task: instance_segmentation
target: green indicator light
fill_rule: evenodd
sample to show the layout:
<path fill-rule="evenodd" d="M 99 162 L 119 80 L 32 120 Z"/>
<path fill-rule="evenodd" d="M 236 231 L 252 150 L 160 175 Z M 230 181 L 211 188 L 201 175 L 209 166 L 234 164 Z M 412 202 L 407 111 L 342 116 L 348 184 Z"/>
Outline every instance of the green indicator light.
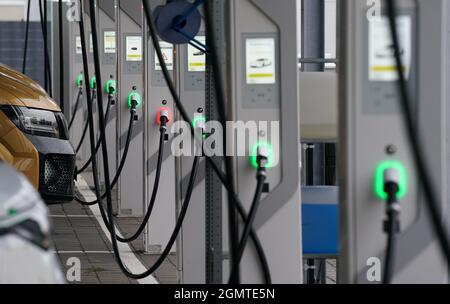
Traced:
<path fill-rule="evenodd" d="M 131 110 L 132 106 L 132 102 L 134 99 L 137 103 L 136 108 L 139 108 L 141 106 L 142 100 L 142 99 L 139 93 L 133 92 L 131 92 L 128 96 L 128 106 Z"/>
<path fill-rule="evenodd" d="M 273 166 L 274 159 L 273 154 L 273 148 L 271 144 L 267 142 L 263 141 L 256 143 L 252 148 L 250 158 L 250 163 L 253 168 L 258 169 L 258 149 L 261 147 L 266 147 L 266 148 L 268 152 L 268 160 L 266 166 L 265 164 L 265 168 L 269 168 Z"/>
<path fill-rule="evenodd" d="M 197 115 L 193 118 L 192 123 L 193 128 L 197 128 L 197 126 L 198 122 L 203 121 L 206 125 L 206 120 L 205 116 L 201 115 Z"/>
<path fill-rule="evenodd" d="M 111 79 L 107 81 L 106 86 L 106 93 L 108 94 L 112 94 L 110 93 L 115 94 L 116 92 L 116 80 L 112 79 Z"/>
<path fill-rule="evenodd" d="M 83 78 L 83 74 L 80 73 L 77 77 L 76 82 L 76 86 L 81 87 L 82 85 Z"/>
<path fill-rule="evenodd" d="M 92 90 L 95 89 L 96 85 L 96 78 L 97 77 L 93 76 L 90 81 L 90 87 Z"/>
<path fill-rule="evenodd" d="M 17 215 L 17 210 L 12 208 L 8 210 L 8 215 L 9 217 L 13 217 Z"/>
<path fill-rule="evenodd" d="M 206 117 L 203 115 L 195 115 L 195 116 L 192 121 L 192 125 L 194 129 L 196 129 L 199 122 L 203 121 L 204 124 L 206 124 Z M 202 138 L 205 139 L 206 139 L 206 134 L 203 134 Z"/>
<path fill-rule="evenodd" d="M 380 163 L 377 167 L 375 172 L 374 187 L 375 194 L 377 198 L 384 201 L 388 198 L 388 194 L 385 191 L 384 186 L 385 188 L 384 177 L 384 172 L 389 169 L 396 169 L 399 173 L 399 189 L 397 193 L 397 198 L 400 199 L 404 198 L 408 192 L 408 176 L 406 168 L 401 162 L 393 160 L 388 160 Z"/>

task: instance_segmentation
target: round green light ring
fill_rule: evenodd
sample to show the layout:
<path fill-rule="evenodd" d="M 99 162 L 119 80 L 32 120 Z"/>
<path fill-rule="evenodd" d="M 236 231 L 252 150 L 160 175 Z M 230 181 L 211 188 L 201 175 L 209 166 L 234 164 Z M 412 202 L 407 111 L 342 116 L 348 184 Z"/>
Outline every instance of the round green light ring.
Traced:
<path fill-rule="evenodd" d="M 375 172 L 374 182 L 374 186 L 375 196 L 379 199 L 384 201 L 388 198 L 388 194 L 385 191 L 384 172 L 389 169 L 396 169 L 399 173 L 399 189 L 397 193 L 397 198 L 400 199 L 404 198 L 408 192 L 408 176 L 406 168 L 400 161 L 391 160 L 387 160 L 380 163 L 378 165 Z"/>
<path fill-rule="evenodd" d="M 136 108 L 138 108 L 140 107 L 142 103 L 142 99 L 139 93 L 135 92 L 130 92 L 128 96 L 128 106 L 131 110 L 132 106 L 132 102 L 133 98 L 135 98 L 137 102 Z"/>
<path fill-rule="evenodd" d="M 206 117 L 202 115 L 198 115 L 193 118 L 192 123 L 193 128 L 196 128 L 197 127 L 197 123 L 200 121 L 203 121 L 206 125 Z"/>
<path fill-rule="evenodd" d="M 111 93 L 115 94 L 116 92 L 116 80 L 112 79 L 111 79 L 107 81 L 106 86 L 106 93 L 109 94 Z M 113 88 L 113 92 L 111 92 L 111 88 Z"/>
<path fill-rule="evenodd" d="M 83 78 L 83 74 L 80 73 L 77 77 L 76 82 L 76 86 L 81 87 L 82 85 Z"/>
<path fill-rule="evenodd" d="M 96 78 L 97 77 L 93 76 L 90 81 L 90 87 L 92 90 L 95 89 L 96 83 Z"/>
<path fill-rule="evenodd" d="M 270 143 L 265 141 L 261 141 L 256 144 L 252 147 L 250 158 L 250 163 L 253 168 L 258 169 L 258 166 L 259 168 L 257 157 L 258 159 L 258 149 L 265 146 L 267 148 L 268 152 L 268 160 L 266 166 L 265 164 L 265 168 L 269 168 L 273 167 L 274 160 L 273 153 L 273 147 Z"/>
<path fill-rule="evenodd" d="M 206 117 L 203 115 L 198 115 L 194 117 L 192 121 L 192 125 L 194 129 L 196 128 L 197 124 L 199 121 L 203 121 L 206 125 Z M 204 139 L 206 139 L 206 134 L 203 134 L 202 137 Z"/>

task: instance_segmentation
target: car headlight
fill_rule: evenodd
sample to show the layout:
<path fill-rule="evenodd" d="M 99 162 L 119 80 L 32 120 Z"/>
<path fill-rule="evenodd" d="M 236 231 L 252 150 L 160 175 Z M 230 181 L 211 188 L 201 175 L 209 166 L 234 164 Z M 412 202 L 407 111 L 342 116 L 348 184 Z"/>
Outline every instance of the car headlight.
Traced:
<path fill-rule="evenodd" d="M 66 120 L 62 113 L 24 107 L 13 106 L 9 106 L 2 109 L 9 119 L 23 132 L 31 135 L 64 139 L 68 140 L 68 133 Z"/>

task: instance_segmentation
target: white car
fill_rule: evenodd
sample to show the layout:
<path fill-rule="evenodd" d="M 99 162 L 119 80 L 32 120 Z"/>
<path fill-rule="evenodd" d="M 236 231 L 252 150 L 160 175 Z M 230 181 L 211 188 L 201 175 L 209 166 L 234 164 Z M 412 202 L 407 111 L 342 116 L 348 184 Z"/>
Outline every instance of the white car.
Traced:
<path fill-rule="evenodd" d="M 261 58 L 251 63 L 251 67 L 254 68 L 261 68 L 268 67 L 272 65 L 272 61 L 266 58 Z"/>
<path fill-rule="evenodd" d="M 0 284 L 57 284 L 64 283 L 62 272 L 52 247 L 50 239 L 50 226 L 48 218 L 48 209 L 37 192 L 24 177 L 0 161 Z"/>

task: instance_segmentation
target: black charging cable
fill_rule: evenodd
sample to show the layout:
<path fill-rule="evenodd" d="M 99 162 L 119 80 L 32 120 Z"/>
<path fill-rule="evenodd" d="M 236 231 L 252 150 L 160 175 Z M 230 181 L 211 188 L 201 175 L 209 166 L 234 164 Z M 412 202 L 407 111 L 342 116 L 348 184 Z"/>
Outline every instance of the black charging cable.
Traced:
<path fill-rule="evenodd" d="M 63 114 L 65 112 L 64 91 L 64 78 L 65 80 L 64 71 L 64 55 L 63 26 L 63 0 L 58 0 L 58 19 L 59 29 L 58 33 L 59 41 L 59 77 L 58 82 L 59 80 L 60 107 Z"/>
<path fill-rule="evenodd" d="M 27 60 L 27 56 L 29 37 L 29 32 L 30 20 L 31 0 L 28 0 L 27 5 L 26 27 L 25 30 L 24 50 L 23 60 L 22 73 L 25 74 L 26 72 Z"/>
<path fill-rule="evenodd" d="M 406 130 L 418 176 L 424 192 L 425 198 L 425 202 L 431 217 L 432 225 L 437 236 L 444 256 L 450 265 L 450 244 L 448 230 L 444 222 L 440 207 L 440 203 L 436 196 L 438 192 L 436 192 L 432 183 L 431 174 L 427 168 L 425 158 L 422 149 L 425 145 L 421 144 L 418 131 L 416 128 L 417 124 L 414 117 L 411 105 L 411 100 L 405 75 L 403 68 L 404 66 L 402 61 L 401 50 L 396 20 L 397 18 L 397 9 L 395 0 L 386 0 L 387 11 L 394 50 L 394 54 L 398 77 L 398 87 L 400 95 L 400 105 L 403 112 L 405 128 Z"/>
<path fill-rule="evenodd" d="M 384 223 L 384 231 L 387 236 L 387 240 L 384 271 L 383 276 L 383 284 L 391 284 L 393 275 L 395 268 L 395 264 L 396 244 L 397 236 L 400 232 L 400 222 L 399 218 L 400 210 L 400 205 L 397 196 L 399 189 L 399 172 L 394 169 L 387 169 L 384 173 L 385 186 L 384 190 L 387 195 L 386 204 L 387 202 L 386 213 L 387 218 Z"/>
<path fill-rule="evenodd" d="M 84 141 L 86 137 L 89 126 L 89 121 L 90 120 L 86 119 L 85 124 L 83 128 L 82 136 L 81 137 L 76 149 L 75 148 L 76 153 L 79 153 L 83 145 Z M 97 95 L 95 91 L 92 91 L 92 95 L 91 95 L 93 99 L 89 102 L 92 104 L 94 103 L 94 100 L 96 100 Z"/>
<path fill-rule="evenodd" d="M 160 116 L 160 120 L 161 124 L 160 129 L 160 135 L 157 165 L 154 182 L 151 198 L 145 215 L 143 220 L 136 232 L 129 237 L 123 237 L 115 235 L 118 241 L 124 243 L 129 243 L 137 239 L 141 235 L 145 228 L 151 216 L 154 209 L 159 188 L 160 179 L 162 170 L 162 166 L 164 154 L 164 147 L 165 137 L 167 130 L 167 124 L 170 118 L 168 113 L 165 111 L 161 111 Z M 76 200 L 81 204 L 90 206 L 98 203 L 98 200 L 91 202 L 86 202 L 77 197 L 76 196 Z M 107 216 L 105 212 L 104 213 L 101 208 L 101 214 L 104 222 L 108 229 L 111 230 Z M 120 174 L 121 170 L 119 170 L 117 174 L 112 183 L 111 188 L 114 188 L 117 178 Z M 104 198 L 106 194 L 102 194 L 102 198 Z M 133 107 L 135 108 L 136 104 L 134 103 Z M 124 155 L 126 160 L 125 153 Z M 127 148 L 124 150 L 128 150 Z"/>
<path fill-rule="evenodd" d="M 113 106 L 114 96 L 110 94 L 108 96 L 108 101 L 105 116 L 105 121 L 108 121 L 111 108 L 112 104 Z M 76 173 L 77 175 L 82 173 L 91 165 L 93 156 L 91 155 L 89 159 L 86 162 Z M 98 151 L 100 147 L 100 137 L 97 141 L 96 146 L 95 153 L 94 157 L 97 156 Z"/>
<path fill-rule="evenodd" d="M 74 107 L 68 127 L 69 130 L 71 130 L 79 109 L 79 105 L 81 101 L 83 95 L 83 91 L 82 82 L 80 86 L 79 86 L 75 104 Z"/>
<path fill-rule="evenodd" d="M 134 129 L 134 125 L 136 113 L 136 109 L 137 103 L 132 101 L 132 104 L 130 109 L 130 113 L 129 124 L 127 134 L 126 141 L 124 149 L 120 163 L 116 173 L 110 186 L 111 189 L 115 187 L 119 180 L 121 174 L 126 163 Z M 99 200 L 95 200 L 90 202 L 88 202 L 75 195 L 75 200 L 79 203 L 85 206 L 92 206 L 97 204 Z M 106 191 L 101 197 L 102 199 L 106 198 Z M 92 165 L 95 157 L 90 159 Z M 97 147 L 94 148 L 97 149 Z"/>
<path fill-rule="evenodd" d="M 133 274 L 126 268 L 121 259 L 115 232 L 114 217 L 112 209 L 112 202 L 109 175 L 107 146 L 106 148 L 105 124 L 102 115 L 99 115 L 102 146 L 103 160 L 107 199 L 106 202 L 106 209 L 110 226 L 110 233 L 114 255 L 121 271 L 127 276 L 133 279 L 141 279 L 149 276 L 160 267 L 169 254 L 172 247 L 176 240 L 181 228 L 184 218 L 186 214 L 195 184 L 196 177 L 198 170 L 199 157 L 195 157 L 193 167 L 191 173 L 188 189 L 182 209 L 175 228 L 171 238 L 163 253 L 151 268 L 140 274 Z M 99 57 L 95 14 L 90 14 L 91 26 L 93 30 L 94 55 L 95 71 L 99 84 L 101 84 L 100 62 Z M 100 209 L 104 209 L 99 188 L 99 181 L 97 175 L 97 167 L 96 160 L 94 157 L 93 164 L 95 190 Z M 92 139 L 94 137 L 93 120 L 93 113 L 91 105 L 88 110 L 90 122 L 90 133 Z M 86 42 L 82 38 L 82 44 L 84 64 L 87 67 L 87 59 Z M 103 107 L 100 96 L 99 95 L 98 105 L 101 112 Z M 90 1 L 90 10 L 95 11 L 95 3 Z M 95 151 L 95 146 L 91 142 L 91 149 L 92 155 Z M 82 22 L 81 27 L 84 31 L 84 26 Z"/>
<path fill-rule="evenodd" d="M 245 223 L 242 235 L 239 244 L 236 258 L 233 262 L 232 271 L 231 269 L 230 275 L 229 284 L 234 284 L 235 274 L 239 271 L 240 263 L 246 247 L 257 213 L 260 204 L 266 178 L 266 168 L 268 161 L 268 155 L 267 146 L 258 148 L 257 162 L 258 166 L 257 173 L 257 185 L 247 221 Z"/>

